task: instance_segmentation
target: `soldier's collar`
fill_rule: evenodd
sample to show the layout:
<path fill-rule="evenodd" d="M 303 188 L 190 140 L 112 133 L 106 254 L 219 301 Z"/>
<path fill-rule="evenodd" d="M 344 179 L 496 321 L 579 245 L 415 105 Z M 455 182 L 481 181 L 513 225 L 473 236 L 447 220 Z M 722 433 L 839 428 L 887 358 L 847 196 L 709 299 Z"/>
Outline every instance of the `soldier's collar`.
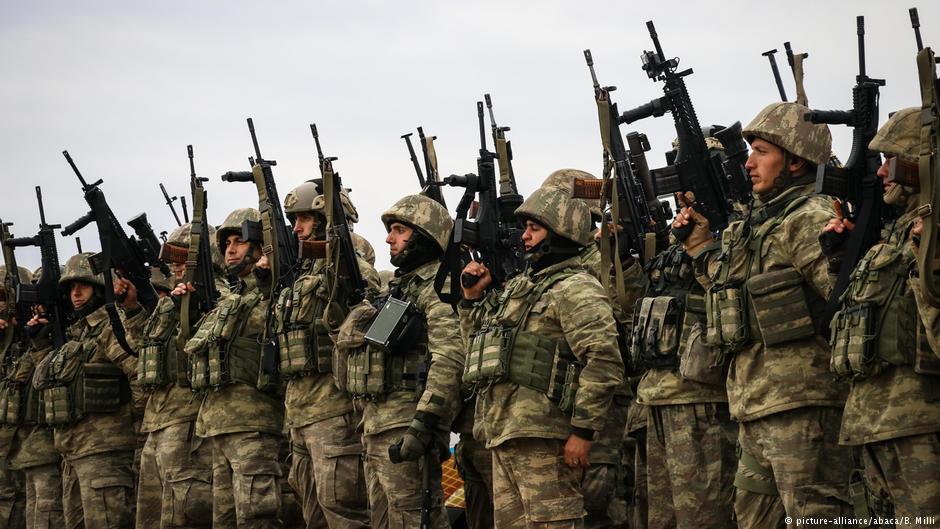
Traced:
<path fill-rule="evenodd" d="M 546 277 L 565 269 L 576 269 L 580 271 L 586 271 L 578 254 L 562 261 L 546 267 L 532 274 L 531 277 L 536 280 Z"/>
<path fill-rule="evenodd" d="M 815 190 L 815 183 L 790 187 L 769 201 L 765 203 L 758 198 L 754 201 L 754 206 L 750 214 L 750 225 L 756 225 L 761 224 L 768 219 L 776 216 L 781 212 L 794 200 L 814 194 Z"/>
<path fill-rule="evenodd" d="M 86 316 L 84 318 L 89 326 L 95 327 L 102 322 L 108 319 L 108 315 L 105 307 L 103 305 Z"/>

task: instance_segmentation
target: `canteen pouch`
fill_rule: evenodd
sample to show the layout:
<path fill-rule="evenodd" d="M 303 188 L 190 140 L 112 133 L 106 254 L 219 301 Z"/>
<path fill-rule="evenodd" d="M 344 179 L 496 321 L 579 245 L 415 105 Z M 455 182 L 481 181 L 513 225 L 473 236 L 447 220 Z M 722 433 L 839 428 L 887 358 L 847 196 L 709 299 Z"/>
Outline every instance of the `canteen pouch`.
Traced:
<path fill-rule="evenodd" d="M 795 268 L 786 268 L 751 276 L 747 282 L 747 291 L 750 298 L 756 323 L 765 346 L 772 346 L 810 337 L 816 334 L 815 326 L 808 306 L 803 288 L 803 278 Z"/>
<path fill-rule="evenodd" d="M 713 346 L 725 346 L 734 351 L 739 349 L 751 339 L 746 302 L 746 293 L 741 282 L 732 282 L 709 289 L 705 296 L 707 323 L 706 343 Z"/>
<path fill-rule="evenodd" d="M 677 298 L 670 296 L 645 297 L 635 304 L 632 343 L 633 356 L 632 361 L 633 365 L 645 368 L 673 368 L 677 366 L 681 328 L 682 304 Z"/>

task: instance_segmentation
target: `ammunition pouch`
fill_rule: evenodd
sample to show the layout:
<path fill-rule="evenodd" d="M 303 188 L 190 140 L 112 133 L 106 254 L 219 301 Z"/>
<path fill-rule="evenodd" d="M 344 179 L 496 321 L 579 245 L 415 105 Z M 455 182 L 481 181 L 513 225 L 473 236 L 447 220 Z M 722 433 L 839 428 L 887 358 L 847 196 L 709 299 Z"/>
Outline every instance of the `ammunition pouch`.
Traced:
<path fill-rule="evenodd" d="M 148 322 L 144 332 L 145 340 L 139 349 L 138 360 L 138 382 L 144 390 L 153 390 L 171 383 L 187 388 L 190 384 L 190 361 L 178 349 L 175 335 L 178 329 L 178 312 L 172 303 L 159 303 L 157 310 Z"/>
<path fill-rule="evenodd" d="M 644 297 L 635 304 L 633 317 L 632 352 L 631 364 L 642 369 L 659 368 L 675 368 L 678 364 L 678 353 L 682 328 L 683 304 L 681 300 L 671 296 Z"/>
<path fill-rule="evenodd" d="M 279 348 L 279 371 L 281 375 L 291 378 L 312 373 L 331 373 L 333 366 L 333 342 L 329 333 L 330 325 L 324 321 L 324 308 L 328 300 L 328 293 L 320 275 L 306 275 L 297 281 L 292 288 L 283 290 L 279 296 L 275 308 L 276 317 L 274 321 L 273 332 L 278 336 Z M 325 315 L 329 320 L 342 321 L 342 311 L 336 306 L 331 306 L 331 314 Z"/>
<path fill-rule="evenodd" d="M 752 276 L 747 280 L 746 287 L 752 306 L 756 328 L 752 330 L 756 339 L 758 333 L 765 346 L 772 346 L 810 337 L 816 334 L 816 328 L 806 300 L 803 276 L 794 268 L 785 268 Z"/>
<path fill-rule="evenodd" d="M 683 319 L 679 353 L 679 374 L 682 379 L 710 385 L 720 386 L 724 384 L 725 372 L 724 368 L 727 363 L 728 357 L 721 348 L 707 345 L 705 339 L 705 303 L 704 296 L 690 293 L 686 295 L 685 311 Z"/>
<path fill-rule="evenodd" d="M 462 378 L 463 383 L 469 385 L 488 379 L 501 380 L 506 374 L 515 336 L 512 329 L 496 325 L 485 324 L 471 336 L 469 349 Z"/>
<path fill-rule="evenodd" d="M 22 385 L 11 380 L 5 380 L 0 383 L 0 425 L 9 426 L 15 426 L 21 424 L 23 420 L 23 406 L 26 403 L 24 398 L 26 391 Z"/>
<path fill-rule="evenodd" d="M 357 364 L 352 368 L 357 371 L 351 374 L 350 367 L 350 357 L 354 354 L 362 354 L 365 350 L 365 331 L 378 312 L 368 301 L 364 301 L 351 309 L 346 318 L 338 330 L 333 351 L 333 376 L 336 387 L 342 391 L 349 391 L 348 382 L 353 377 L 357 382 L 357 394 L 366 394 L 367 381 L 363 372 L 366 364 L 371 370 L 371 359 L 367 365 L 363 358 L 357 358 Z M 376 381 L 376 376 L 371 378 Z"/>
<path fill-rule="evenodd" d="M 738 350 L 751 341 L 751 336 L 746 298 L 746 291 L 742 282 L 729 282 L 729 283 L 713 287 L 706 292 L 705 299 L 707 321 L 706 344 L 713 346 L 723 346 L 732 351 Z"/>

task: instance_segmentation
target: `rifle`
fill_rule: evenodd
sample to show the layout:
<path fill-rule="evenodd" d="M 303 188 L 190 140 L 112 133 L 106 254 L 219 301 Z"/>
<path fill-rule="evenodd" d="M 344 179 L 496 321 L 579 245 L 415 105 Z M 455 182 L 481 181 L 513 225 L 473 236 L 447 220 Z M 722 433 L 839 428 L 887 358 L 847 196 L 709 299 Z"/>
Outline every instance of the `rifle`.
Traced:
<path fill-rule="evenodd" d="M 29 337 L 27 323 L 29 319 L 29 306 L 21 300 L 19 295 L 21 284 L 13 246 L 7 241 L 13 240 L 9 228 L 13 223 L 5 223 L 0 219 L 0 238 L 5 266 L 5 274 L 3 278 L 3 286 L 5 293 L 5 309 L 0 315 L 7 323 L 0 346 L 0 354 L 6 361 L 6 355 L 16 336 L 19 340 L 21 345 L 20 352 L 25 351 L 29 346 Z M 16 326 L 12 323 L 15 318 Z"/>
<path fill-rule="evenodd" d="M 436 152 L 433 143 L 437 138 L 436 136 L 425 136 L 423 129 L 420 125 L 417 129 L 421 144 L 427 177 L 422 187 L 425 194 L 439 203 L 446 208 L 446 203 L 439 185 L 434 184 L 440 181 Z M 410 149 L 410 140 L 406 140 L 408 143 Z"/>
<path fill-rule="evenodd" d="M 367 284 L 361 273 L 358 262 L 358 257 L 351 237 L 347 219 L 342 205 L 341 196 L 342 183 L 338 173 L 334 171 L 332 164 L 337 158 L 324 156 L 319 140 L 318 132 L 315 124 L 311 124 L 310 128 L 316 146 L 322 179 L 323 194 L 326 201 L 327 240 L 322 242 L 326 247 L 327 265 L 334 265 L 337 279 L 341 273 L 345 275 L 351 288 L 345 301 L 348 307 L 357 304 L 366 297 Z M 321 241 L 310 241 L 314 244 Z M 335 252 L 339 252 L 338 257 Z"/>
<path fill-rule="evenodd" d="M 83 186 L 84 197 L 90 208 L 89 212 L 62 229 L 62 236 L 70 236 L 93 221 L 97 227 L 102 251 L 89 259 L 94 273 L 104 275 L 105 306 L 116 338 L 123 349 L 129 354 L 136 355 L 127 342 L 125 332 L 116 308 L 111 271 L 133 283 L 137 290 L 138 302 L 149 312 L 153 312 L 159 298 L 150 281 L 151 274 L 150 266 L 157 266 L 168 277 L 169 271 L 167 265 L 158 259 L 160 245 L 149 224 L 145 212 L 128 221 L 128 225 L 134 229 L 137 237 L 128 237 L 112 212 L 100 187 L 101 179 L 88 185 L 67 150 L 62 153 Z"/>
<path fill-rule="evenodd" d="M 887 211 L 883 201 L 883 188 L 880 179 L 876 174 L 881 165 L 880 153 L 870 150 L 868 146 L 878 130 L 878 113 L 879 87 L 885 85 L 885 81 L 868 77 L 865 69 L 864 28 L 864 17 L 856 17 L 857 26 L 859 70 L 852 92 L 853 108 L 847 111 L 824 111 L 814 110 L 805 114 L 804 119 L 813 123 L 842 124 L 853 127 L 852 149 L 843 170 L 826 164 L 817 168 L 816 193 L 830 195 L 850 205 L 847 217 L 854 221 L 855 226 L 844 243 L 823 239 L 823 245 L 842 246 L 846 248 L 836 283 L 830 295 L 822 320 L 823 330 L 827 332 L 832 317 L 841 305 L 841 298 L 849 284 L 855 267 L 870 247 L 880 240 L 883 217 Z"/>
<path fill-rule="evenodd" d="M 270 290 L 271 299 L 275 299 L 277 294 L 283 289 L 292 287 L 296 279 L 296 272 L 298 243 L 296 237 L 288 225 L 284 215 L 271 168 L 276 165 L 276 160 L 265 160 L 260 152 L 252 118 L 248 118 L 247 122 L 255 153 L 254 157 L 249 160 L 253 162 L 251 172 L 227 172 L 222 175 L 222 180 L 228 182 L 254 182 L 257 189 L 263 236 L 262 252 L 267 256 L 273 279 Z"/>
<path fill-rule="evenodd" d="M 423 191 L 426 187 L 426 181 L 420 165 L 418 162 L 411 138 L 411 136 L 414 134 L 410 132 L 402 135 L 401 138 L 405 140 L 406 145 L 409 152 L 410 159 L 412 163 L 419 181 L 419 185 Z"/>
<path fill-rule="evenodd" d="M 190 229 L 190 242 L 186 258 L 186 269 L 183 280 L 184 284 L 193 283 L 195 292 L 186 292 L 181 301 L 180 331 L 178 339 L 181 349 L 190 336 L 190 304 L 194 295 L 199 314 L 206 314 L 214 308 L 220 296 L 215 283 L 213 259 L 207 215 L 207 194 L 203 185 L 209 178 L 197 177 L 194 165 L 193 145 L 187 145 L 187 150 L 191 174 L 191 190 L 194 209 Z"/>
<path fill-rule="evenodd" d="M 762 53 L 762 55 L 768 58 L 779 94 L 782 102 L 789 101 L 783 85 L 781 76 L 775 57 L 778 50 L 775 48 Z M 789 60 L 789 53 L 788 58 Z"/>
<path fill-rule="evenodd" d="M 186 198 L 185 196 L 180 196 L 181 203 L 181 207 L 184 219 L 184 223 L 188 223 L 190 222 L 187 205 Z"/>
<path fill-rule="evenodd" d="M 524 270 L 524 248 L 516 219 L 512 218 L 512 224 L 506 224 L 500 200 L 497 196 L 494 159 L 498 155 L 487 149 L 484 117 L 483 102 L 478 100 L 477 108 L 480 143 L 479 156 L 477 160 L 477 174 L 453 175 L 431 185 L 447 185 L 464 188 L 464 193 L 457 207 L 455 223 L 451 239 L 435 278 L 435 289 L 441 301 L 454 305 L 460 300 L 461 295 L 458 280 L 467 288 L 473 285 L 480 279 L 475 276 L 462 276 L 462 270 L 465 264 L 460 252 L 468 251 L 471 259 L 482 261 L 493 277 L 492 288 L 500 288 L 506 280 Z M 469 214 L 475 194 L 479 196 L 479 206 L 475 218 L 471 220 Z M 445 281 L 450 278 L 449 293 L 443 291 Z"/>
<path fill-rule="evenodd" d="M 182 224 L 179 217 L 173 204 L 179 197 L 176 196 L 170 197 L 163 183 L 159 183 L 159 186 L 166 201 L 166 204 L 170 209 L 178 226 L 181 226 Z M 184 209 L 186 204 L 183 204 Z"/>
<path fill-rule="evenodd" d="M 808 57 L 808 53 L 794 54 L 788 40 L 784 45 L 789 66 L 790 66 L 794 79 L 797 96 L 795 102 L 804 106 L 808 106 L 808 101 L 804 87 L 804 76 L 803 61 Z"/>
<path fill-rule="evenodd" d="M 57 252 L 55 235 L 54 231 L 62 226 L 48 224 L 45 217 L 41 188 L 35 186 L 40 217 L 39 231 L 34 237 L 10 239 L 4 242 L 4 253 L 7 248 L 33 246 L 40 248 L 42 268 L 41 276 L 35 284 L 18 286 L 16 296 L 18 301 L 26 305 L 42 305 L 46 313 L 46 318 L 52 326 L 52 344 L 56 350 L 66 343 L 66 316 L 71 309 L 66 304 L 66 298 L 59 293 L 59 281 L 61 274 Z"/>
<path fill-rule="evenodd" d="M 75 239 L 77 253 L 83 253 L 81 241 L 80 237 L 76 236 Z"/>
<path fill-rule="evenodd" d="M 483 94 L 489 116 L 496 157 L 499 167 L 499 194 L 498 203 L 503 225 L 508 226 L 517 225 L 513 229 L 517 229 L 518 233 L 511 232 L 509 237 L 518 237 L 521 241 L 521 235 L 524 230 L 523 224 L 515 216 L 515 211 L 524 201 L 518 191 L 512 165 L 512 151 L 511 142 L 506 139 L 506 132 L 511 130 L 509 126 L 499 127 L 496 123 L 490 94 Z"/>
<path fill-rule="evenodd" d="M 729 180 L 723 171 L 720 154 L 709 151 L 701 128 L 684 81 L 685 77 L 693 73 L 692 68 L 678 72 L 679 58 L 666 60 L 652 20 L 646 24 L 656 52 L 644 51 L 641 56 L 642 68 L 651 80 L 664 82 L 664 96 L 625 112 L 618 118 L 618 122 L 629 123 L 649 117 L 660 117 L 668 111 L 672 114 L 679 143 L 678 153 L 674 163 L 679 185 L 678 189 L 666 189 L 658 187 L 657 194 L 680 191 L 692 191 L 695 196 L 695 209 L 708 219 L 712 230 L 720 231 L 727 227 L 730 217 L 736 214 L 732 203 L 750 201 L 751 179 Z M 680 239 L 684 239 L 692 229 L 691 225 L 676 233 Z"/>

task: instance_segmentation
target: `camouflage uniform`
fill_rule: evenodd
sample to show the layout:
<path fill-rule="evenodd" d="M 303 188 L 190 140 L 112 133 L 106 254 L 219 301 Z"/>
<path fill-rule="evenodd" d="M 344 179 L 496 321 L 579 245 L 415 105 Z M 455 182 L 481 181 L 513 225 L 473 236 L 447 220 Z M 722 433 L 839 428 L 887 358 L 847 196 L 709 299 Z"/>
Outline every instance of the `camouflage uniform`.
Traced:
<path fill-rule="evenodd" d="M 474 429 L 493 452 L 493 494 L 496 526 L 582 527 L 585 513 L 581 469 L 568 467 L 563 460 L 564 442 L 572 434 L 591 441 L 604 427 L 614 390 L 622 383 L 623 364 L 616 343 L 616 325 L 603 287 L 582 265 L 577 253 L 537 270 L 531 269 L 510 279 L 502 290 L 495 290 L 474 305 L 462 301 L 461 326 L 471 342 L 463 381 L 477 385 L 477 405 Z M 549 229 L 552 235 L 582 247 L 590 242 L 589 209 L 584 203 L 570 198 L 570 193 L 542 187 L 517 210 L 517 214 L 532 219 Z M 514 334 L 512 351 L 501 346 L 504 332 Z M 504 374 L 491 370 L 494 362 L 508 366 Z"/>
<path fill-rule="evenodd" d="M 45 420 L 54 427 L 54 446 L 64 459 L 62 474 L 65 527 L 132 527 L 134 518 L 134 489 L 133 454 L 137 443 L 129 382 L 136 379 L 137 358 L 127 353 L 119 344 L 113 332 L 106 309 L 102 306 L 80 317 L 68 330 L 70 341 L 60 349 L 46 356 L 37 367 L 33 386 L 42 392 Z M 80 254 L 68 260 L 59 284 L 67 288 L 74 280 L 95 286 L 96 298 L 100 301 L 104 284 L 103 275 L 93 275 L 89 262 L 90 254 Z M 139 308 L 121 316 L 128 338 L 132 339 L 146 319 L 146 312 Z M 76 388 L 83 388 L 84 398 L 77 398 Z"/>
<path fill-rule="evenodd" d="M 893 504 L 895 518 L 910 518 L 910 523 L 898 526 L 913 527 L 917 516 L 940 516 L 940 393 L 940 363 L 935 354 L 940 328 L 936 319 L 924 318 L 919 322 L 914 312 L 925 315 L 936 311 L 923 305 L 916 298 L 918 278 L 908 276 L 915 260 L 908 234 L 918 214 L 919 194 L 893 183 L 885 197 L 886 203 L 904 208 L 904 212 L 887 230 L 883 242 L 872 247 L 860 262 L 852 277 L 843 308 L 834 318 L 832 365 L 836 372 L 852 381 L 843 416 L 840 443 L 861 448 L 869 497 L 868 506 L 872 515 L 891 517 L 885 504 Z M 920 141 L 920 107 L 898 111 L 882 127 L 871 143 L 870 148 L 898 158 L 901 163 L 917 164 Z M 873 307 L 870 317 L 878 327 L 866 327 L 857 320 Z M 873 337 L 857 337 L 854 329 L 859 329 Z"/>
<path fill-rule="evenodd" d="M 289 480 L 300 501 L 307 527 L 354 528 L 368 527 L 369 517 L 362 457 L 363 449 L 357 428 L 361 417 L 354 411 L 350 397 L 336 386 L 332 367 L 333 342 L 329 334 L 341 324 L 348 311 L 344 278 L 334 284 L 335 273 L 324 260 L 303 260 L 293 288 L 282 290 L 275 305 L 275 332 L 279 334 L 281 373 L 288 378 L 285 400 L 285 427 L 289 429 L 292 449 Z M 313 182 L 305 182 L 286 195 L 283 207 L 291 221 L 296 213 L 305 212 L 316 213 L 321 227 L 325 227 L 325 199 Z M 378 291 L 379 281 L 376 272 L 365 260 L 359 258 L 359 269 L 369 288 L 370 295 Z M 335 284 L 338 292 L 330 292 Z"/>
<path fill-rule="evenodd" d="M 773 195 L 757 197 L 745 220 L 732 222 L 722 234 L 719 253 L 713 250 L 698 255 L 708 267 L 707 275 L 697 276 L 706 289 L 707 342 L 724 347 L 732 357 L 726 386 L 731 414 L 740 423 L 739 442 L 742 451 L 736 479 L 735 511 L 741 528 L 781 524 L 785 513 L 793 519 L 792 526 L 804 517 L 833 518 L 850 515 L 847 487 L 852 451 L 838 446 L 836 425 L 840 420 L 847 388 L 829 373 L 826 340 L 817 334 L 816 325 L 832 286 L 828 261 L 816 243 L 820 228 L 836 215 L 829 198 L 813 195 L 814 167 L 808 167 L 805 176 L 790 177 L 786 161 L 797 155 L 813 166 L 828 162 L 831 142 L 828 127 L 803 121 L 807 108 L 793 103 L 774 103 L 765 108 L 743 131 L 746 139 L 760 138 L 785 150 L 783 172 L 774 182 L 784 186 Z"/>
<path fill-rule="evenodd" d="M 486 448 L 485 440 L 475 438 L 473 434 L 473 417 L 476 400 L 471 394 L 463 401 L 463 407 L 454 422 L 452 430 L 460 436 L 454 450 L 455 464 L 463 483 L 465 503 L 465 515 L 469 529 L 485 529 L 493 527 L 492 472 L 492 453 Z M 463 388 L 462 394 L 466 395 L 471 388 Z"/>
<path fill-rule="evenodd" d="M 209 442 L 195 435 L 195 423 L 203 395 L 194 393 L 190 387 L 189 359 L 178 347 L 181 303 L 189 302 L 192 309 L 191 319 L 196 320 L 196 304 L 188 297 L 178 298 L 162 297 L 142 331 L 139 371 L 140 382 L 148 394 L 141 429 L 146 438 L 141 457 L 137 502 L 137 529 L 145 529 L 209 527 L 212 519 L 212 450 Z M 168 238 L 164 255 L 182 256 L 189 251 L 191 224 L 185 224 L 173 231 Z M 219 261 L 218 250 L 214 242 L 209 242 L 214 262 Z M 224 292 L 224 283 L 217 280 L 217 288 Z M 209 236 L 213 238 L 214 230 L 210 228 Z"/>
<path fill-rule="evenodd" d="M 405 457 L 405 443 L 423 436 L 426 449 L 436 445 L 446 451 L 448 431 L 458 408 L 460 373 L 463 367 L 463 349 L 457 320 L 452 308 L 440 301 L 433 287 L 433 279 L 438 268 L 438 260 L 428 253 L 427 257 L 400 269 L 388 288 L 391 295 L 397 299 L 413 303 L 424 322 L 411 343 L 403 344 L 398 352 L 390 354 L 362 341 L 362 324 L 371 321 L 374 310 L 365 303 L 353 310 L 340 332 L 337 345 L 348 357 L 347 388 L 362 409 L 366 475 L 371 509 L 372 526 L 399 529 L 419 526 L 423 493 L 422 472 L 429 472 L 432 498 L 431 527 L 441 529 L 448 527 L 443 505 L 440 465 L 436 461 L 425 470 L 429 457 Z M 381 216 L 389 231 L 392 223 L 401 223 L 415 229 L 407 253 L 420 244 L 426 244 L 438 255 L 444 251 L 453 223 L 442 206 L 423 195 L 411 195 L 400 200 Z M 403 463 L 392 464 L 389 457 L 389 446 L 401 442 Z M 347 339 L 350 330 L 358 327 L 357 339 Z"/>
<path fill-rule="evenodd" d="M 185 346 L 185 352 L 192 357 L 192 387 L 206 393 L 196 418 L 195 433 L 212 444 L 212 484 L 213 504 L 212 525 L 217 528 L 280 527 L 281 487 L 282 470 L 278 458 L 283 422 L 283 402 L 277 393 L 278 383 L 270 353 L 258 342 L 266 329 L 269 303 L 267 292 L 254 268 L 254 258 L 248 256 L 233 269 L 243 268 L 243 274 L 200 323 L 198 330 Z M 261 218 L 257 210 L 247 208 L 233 211 L 218 229 L 216 235 L 220 250 L 230 233 L 238 233 L 244 220 L 256 222 Z M 258 243 L 252 242 L 252 252 Z"/>

